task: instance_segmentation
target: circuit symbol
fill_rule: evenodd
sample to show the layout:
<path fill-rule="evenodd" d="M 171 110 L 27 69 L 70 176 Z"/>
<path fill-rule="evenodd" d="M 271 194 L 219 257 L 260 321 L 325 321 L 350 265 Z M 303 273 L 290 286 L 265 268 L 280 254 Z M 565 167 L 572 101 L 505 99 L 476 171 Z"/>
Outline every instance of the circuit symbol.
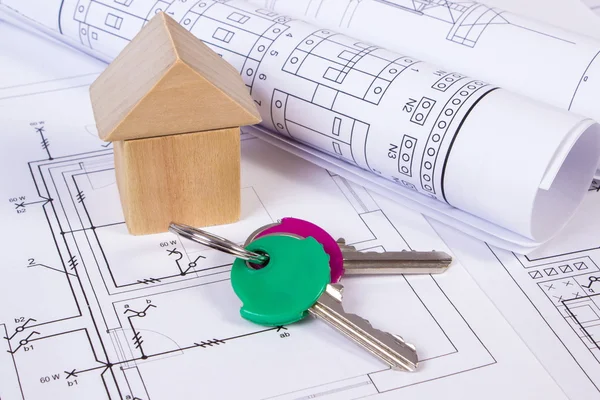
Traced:
<path fill-rule="evenodd" d="M 44 122 L 35 122 L 29 125 L 38 125 L 39 123 L 39 126 L 33 128 L 35 129 L 35 133 L 39 135 L 41 148 L 45 151 L 47 155 L 49 160 L 53 160 L 53 156 L 52 158 L 49 148 L 50 147 L 50 143 L 49 139 L 45 136 L 45 129 Z"/>
<path fill-rule="evenodd" d="M 136 349 L 139 349 L 143 341 L 139 332 L 136 332 L 134 335 L 133 340 Z"/>
<path fill-rule="evenodd" d="M 140 311 L 133 310 L 129 308 L 125 310 L 124 314 L 131 313 L 135 314 L 127 317 L 131 328 L 134 333 L 132 340 L 135 346 L 135 348 L 139 350 L 141 354 L 141 358 L 145 360 L 148 358 L 143 349 L 142 345 L 144 341 L 140 332 L 135 329 L 133 322 L 133 318 L 140 317 L 138 318 L 143 318 L 147 316 L 147 313 L 150 308 L 156 308 L 156 306 L 152 304 L 148 304 L 144 310 Z"/>
<path fill-rule="evenodd" d="M 152 283 L 156 283 L 161 282 L 161 280 L 157 278 L 152 278 L 152 277 L 150 278 L 141 280 L 137 280 L 138 283 L 141 283 L 147 285 Z"/>
<path fill-rule="evenodd" d="M 21 325 L 15 328 L 15 332 L 9 337 L 4 337 L 4 339 L 11 340 L 19 333 L 23 332 L 26 327 L 27 324 L 31 322 L 37 322 L 35 319 L 31 318 L 30 318 Z"/>
<path fill-rule="evenodd" d="M 600 277 L 592 276 L 591 276 L 587 279 L 589 279 L 589 283 L 586 285 L 580 285 L 583 287 L 588 289 L 593 292 L 592 285 L 596 282 L 600 281 Z"/>
<path fill-rule="evenodd" d="M 49 148 L 50 142 L 49 144 L 49 139 L 45 138 L 44 137 L 41 143 L 42 148 L 43 150 L 47 150 Z"/>
<path fill-rule="evenodd" d="M 42 202 L 44 206 L 46 204 L 51 201 L 53 200 L 51 199 L 42 197 L 43 200 L 30 202 L 20 201 L 22 202 L 14 202 L 15 207 L 15 211 L 19 214 L 26 212 L 26 209 L 28 205 L 41 204 Z M 24 200 L 26 196 L 20 196 L 22 197 L 18 200 Z"/>
<path fill-rule="evenodd" d="M 183 258 L 183 253 L 177 250 L 177 248 L 171 249 L 166 249 L 168 256 L 176 256 L 175 262 L 179 271 L 181 276 L 185 276 L 190 270 L 196 267 L 199 259 L 206 259 L 206 257 L 201 255 L 195 258 L 195 260 L 188 263 L 188 267 L 184 270 L 182 267 L 180 262 Z"/>
<path fill-rule="evenodd" d="M 74 269 L 79 265 L 78 262 L 77 258 L 74 254 L 69 260 L 68 263 L 70 267 L 70 269 Z"/>
<path fill-rule="evenodd" d="M 194 343 L 196 346 L 204 348 L 208 347 L 217 346 L 225 343 L 226 342 L 220 339 L 211 339 L 213 340 L 203 341 L 199 343 Z"/>
<path fill-rule="evenodd" d="M 65 379 L 67 379 L 71 377 L 78 377 L 76 369 L 73 369 L 73 370 L 69 372 L 70 371 L 64 371 L 65 375 L 66 373 L 67 375 Z"/>
<path fill-rule="evenodd" d="M 176 261 L 180 260 L 183 256 L 183 254 L 176 249 L 178 248 L 175 248 L 171 249 L 166 249 L 167 253 L 168 251 L 168 256 L 174 255 L 178 257 L 176 260 Z"/>
<path fill-rule="evenodd" d="M 16 349 L 12 351 L 8 350 L 6 351 L 12 354 L 16 353 L 21 347 L 25 346 L 30 342 L 30 338 L 34 335 L 39 335 L 40 333 L 36 331 L 32 331 L 25 339 L 21 339 L 19 342 L 19 346 Z"/>
<path fill-rule="evenodd" d="M 147 311 L 151 308 L 156 308 L 156 306 L 152 304 L 150 304 L 142 311 L 137 311 L 130 309 L 129 308 L 125 310 L 124 314 L 126 314 L 129 312 L 136 314 L 129 317 L 140 317 L 142 318 L 146 316 L 147 315 Z"/>

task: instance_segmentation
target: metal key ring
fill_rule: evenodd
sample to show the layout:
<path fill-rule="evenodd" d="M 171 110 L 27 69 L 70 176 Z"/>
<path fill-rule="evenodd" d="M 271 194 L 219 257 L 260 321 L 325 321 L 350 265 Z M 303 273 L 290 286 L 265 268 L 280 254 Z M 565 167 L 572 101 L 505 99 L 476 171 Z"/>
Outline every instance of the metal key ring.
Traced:
<path fill-rule="evenodd" d="M 262 232 L 265 229 L 270 226 L 277 225 L 275 224 L 270 224 L 258 229 L 250 235 L 249 239 L 253 239 L 251 240 L 247 240 L 245 245 L 247 246 L 251 241 L 254 240 L 255 236 Z M 251 261 L 246 260 L 246 266 L 252 269 L 260 269 L 264 267 L 266 263 L 254 263 Z M 300 236 L 295 234 L 289 233 L 279 233 L 275 234 L 265 235 L 266 236 L 276 235 L 281 236 L 287 236 L 292 237 L 298 239 L 302 239 L 304 238 Z"/>
<path fill-rule="evenodd" d="M 258 264 L 266 264 L 269 259 L 268 255 L 254 252 L 247 250 L 231 241 L 211 233 L 183 224 L 177 224 L 172 222 L 169 227 L 169 231 L 182 236 L 188 239 L 212 248 L 235 256 L 246 261 Z"/>

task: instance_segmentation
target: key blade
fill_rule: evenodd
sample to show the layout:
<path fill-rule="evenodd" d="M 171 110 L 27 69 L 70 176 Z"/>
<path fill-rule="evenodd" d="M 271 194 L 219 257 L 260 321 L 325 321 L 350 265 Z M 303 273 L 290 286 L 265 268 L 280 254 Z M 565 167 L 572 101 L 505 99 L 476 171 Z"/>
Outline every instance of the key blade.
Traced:
<path fill-rule="evenodd" d="M 404 251 L 400 252 L 371 252 L 350 251 L 343 252 L 344 264 L 344 275 L 363 274 L 367 275 L 380 274 L 437 274 L 445 272 L 452 262 L 452 257 L 446 253 L 437 251 L 427 252 Z"/>
<path fill-rule="evenodd" d="M 366 319 L 354 314 L 346 313 L 343 308 L 341 301 L 342 296 L 340 291 L 341 285 L 332 286 L 328 285 L 326 290 L 312 307 L 308 310 L 310 314 L 322 320 L 392 367 L 392 369 L 412 372 L 416 370 L 418 363 L 418 356 L 414 346 L 405 342 L 401 337 L 374 328 Z"/>
<path fill-rule="evenodd" d="M 369 251 L 365 252 L 357 251 L 355 247 L 347 244 L 343 238 L 339 238 L 337 242 L 342 252 L 344 261 L 344 275 L 370 275 L 379 274 L 383 275 L 392 274 L 437 274 L 445 272 L 452 262 L 452 258 L 449 254 L 439 251 L 423 252 L 411 251 L 379 252 Z"/>

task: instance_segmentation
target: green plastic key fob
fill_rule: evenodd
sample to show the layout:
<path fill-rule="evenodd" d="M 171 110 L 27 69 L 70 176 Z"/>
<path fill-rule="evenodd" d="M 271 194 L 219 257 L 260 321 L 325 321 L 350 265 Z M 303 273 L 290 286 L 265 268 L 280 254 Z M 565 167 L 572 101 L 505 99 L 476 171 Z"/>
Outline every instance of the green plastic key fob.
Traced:
<path fill-rule="evenodd" d="M 235 293 L 243 304 L 240 311 L 242 317 L 255 323 L 267 326 L 279 326 L 293 323 L 302 319 L 307 315 L 307 311 L 319 298 L 330 282 L 329 256 L 324 250 L 322 245 L 311 237 L 305 239 L 282 235 L 270 235 L 258 239 L 247 245 L 247 250 L 269 254 L 269 261 L 262 269 L 251 269 L 243 259 L 236 259 L 231 269 L 231 282 Z"/>

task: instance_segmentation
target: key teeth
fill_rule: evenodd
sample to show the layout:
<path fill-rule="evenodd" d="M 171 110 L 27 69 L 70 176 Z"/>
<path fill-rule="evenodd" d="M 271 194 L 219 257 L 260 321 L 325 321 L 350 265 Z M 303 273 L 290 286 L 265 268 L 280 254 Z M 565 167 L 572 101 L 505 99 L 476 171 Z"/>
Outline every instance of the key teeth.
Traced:
<path fill-rule="evenodd" d="M 341 291 L 344 286 L 337 284 L 329 284 L 315 306 L 311 307 L 313 315 L 324 320 L 361 345 L 385 362 L 394 370 L 407 371 L 411 372 L 417 370 L 418 356 L 415 347 L 407 343 L 399 336 L 374 328 L 368 320 L 355 314 L 347 313 L 341 301 Z"/>
<path fill-rule="evenodd" d="M 326 289 L 327 292 L 339 303 L 341 303 L 343 298 L 343 292 L 344 288 L 342 284 L 338 283 L 334 283 L 336 284 L 329 284 Z"/>
<path fill-rule="evenodd" d="M 356 246 L 347 245 L 345 240 L 344 238 L 340 238 L 336 241 L 342 252 L 355 251 L 357 251 L 355 247 Z"/>
<path fill-rule="evenodd" d="M 406 342 L 401 336 L 382 331 L 378 329 L 373 327 L 371 323 L 366 319 L 355 314 L 346 313 L 346 318 L 356 325 L 359 326 L 364 326 L 364 324 L 368 325 L 371 332 L 375 332 L 382 336 L 386 336 L 391 337 L 393 341 L 402 347 L 407 347 L 411 349 L 414 353 L 414 360 L 407 359 L 406 362 L 407 365 L 392 367 L 395 369 L 400 369 L 405 370 L 412 371 L 416 370 L 418 364 L 418 360 L 416 352 L 416 347 L 412 344 Z"/>
<path fill-rule="evenodd" d="M 393 334 L 389 334 L 391 335 L 395 338 L 398 343 L 406 346 L 411 348 L 412 350 L 416 351 L 416 346 L 412 344 L 407 342 L 399 335 Z"/>

